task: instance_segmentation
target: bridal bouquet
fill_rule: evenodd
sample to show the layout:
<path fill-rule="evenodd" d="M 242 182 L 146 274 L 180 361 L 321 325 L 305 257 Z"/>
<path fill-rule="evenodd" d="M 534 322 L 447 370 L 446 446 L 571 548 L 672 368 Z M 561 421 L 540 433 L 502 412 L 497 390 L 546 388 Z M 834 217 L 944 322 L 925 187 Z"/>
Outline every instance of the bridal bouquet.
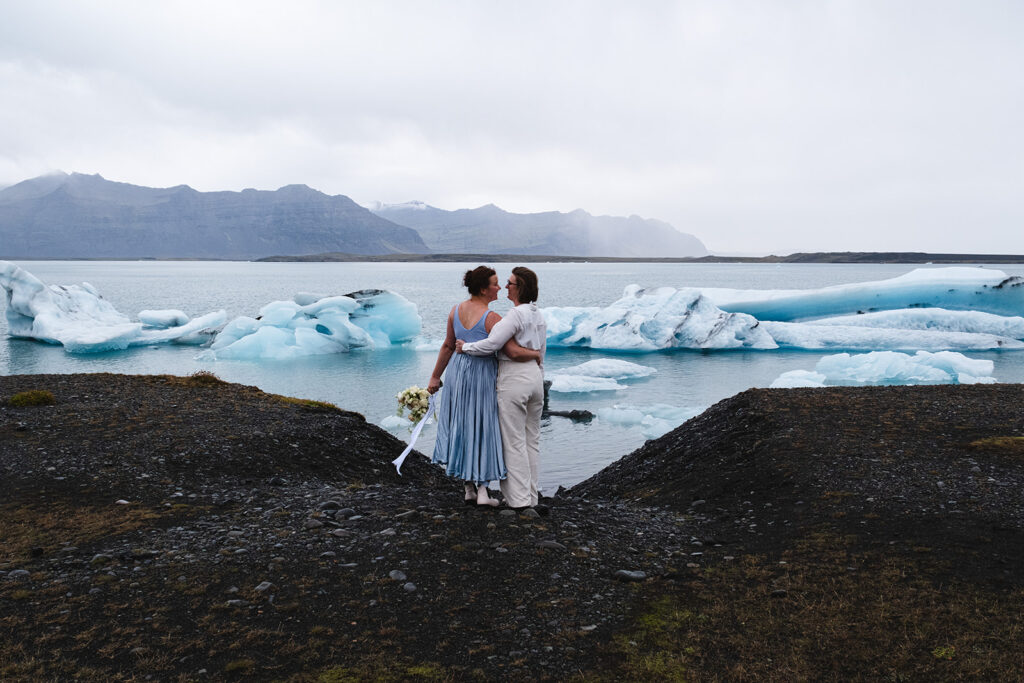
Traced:
<path fill-rule="evenodd" d="M 414 385 L 402 391 L 396 395 L 398 402 L 398 415 L 402 416 L 405 410 L 409 410 L 409 419 L 414 423 L 418 423 L 428 411 L 430 394 L 426 389 Z"/>

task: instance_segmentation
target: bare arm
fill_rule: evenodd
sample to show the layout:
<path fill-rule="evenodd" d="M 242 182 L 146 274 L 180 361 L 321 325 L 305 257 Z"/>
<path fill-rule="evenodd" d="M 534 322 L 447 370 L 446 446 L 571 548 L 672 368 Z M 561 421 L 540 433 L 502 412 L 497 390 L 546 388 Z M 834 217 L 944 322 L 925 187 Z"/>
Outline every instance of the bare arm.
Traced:
<path fill-rule="evenodd" d="M 542 352 L 522 346 L 513 338 L 507 341 L 502 350 L 509 359 L 518 362 L 536 361 L 538 364 L 542 364 Z"/>
<path fill-rule="evenodd" d="M 512 339 L 517 330 L 516 317 L 511 313 L 502 319 L 495 313 L 489 314 L 485 325 L 489 334 L 487 338 L 476 342 L 460 344 L 457 352 L 480 356 L 490 355 L 503 348 L 508 341 Z M 492 323 L 492 314 L 495 318 Z"/>
<path fill-rule="evenodd" d="M 444 372 L 449 362 L 452 355 L 455 351 L 455 336 L 453 324 L 454 307 L 448 316 L 446 337 L 439 352 L 435 367 L 428 383 L 427 391 L 433 395 L 441 386 L 441 376 Z"/>

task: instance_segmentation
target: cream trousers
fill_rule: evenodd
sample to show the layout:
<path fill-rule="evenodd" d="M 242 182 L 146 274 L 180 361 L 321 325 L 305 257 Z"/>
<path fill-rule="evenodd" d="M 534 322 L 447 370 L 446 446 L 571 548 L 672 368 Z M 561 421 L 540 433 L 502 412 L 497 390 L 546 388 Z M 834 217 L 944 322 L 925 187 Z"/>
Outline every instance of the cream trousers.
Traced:
<path fill-rule="evenodd" d="M 499 420 L 507 477 L 501 481 L 501 491 L 510 507 L 534 506 L 538 504 L 540 422 L 543 405 L 543 373 L 536 361 L 518 362 L 500 359 L 497 380 L 497 393 Z"/>

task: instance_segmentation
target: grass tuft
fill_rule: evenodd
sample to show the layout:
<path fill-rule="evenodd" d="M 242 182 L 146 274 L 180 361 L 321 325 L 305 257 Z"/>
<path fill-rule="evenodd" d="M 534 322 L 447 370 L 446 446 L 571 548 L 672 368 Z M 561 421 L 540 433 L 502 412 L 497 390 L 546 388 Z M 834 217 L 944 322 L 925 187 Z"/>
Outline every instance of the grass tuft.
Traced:
<path fill-rule="evenodd" d="M 31 390 L 14 394 L 7 402 L 10 407 L 26 407 L 35 406 L 54 405 L 56 400 L 52 392 L 45 390 Z"/>
<path fill-rule="evenodd" d="M 226 664 L 224 669 L 225 673 L 250 674 L 253 672 L 256 664 L 254 660 L 250 659 L 237 659 Z"/>
<path fill-rule="evenodd" d="M 1024 437 L 1018 436 L 1001 436 L 999 437 L 989 437 L 973 441 L 968 445 L 972 448 L 992 451 L 996 451 L 1009 454 L 1024 455 Z"/>
<path fill-rule="evenodd" d="M 274 398 L 284 403 L 297 406 L 303 409 L 315 412 L 343 412 L 339 407 L 331 403 L 307 399 L 303 399 L 278 395 L 274 395 Z"/>
<path fill-rule="evenodd" d="M 202 387 L 218 386 L 228 384 L 210 371 L 201 370 L 193 373 L 186 378 L 186 383 L 191 386 Z"/>

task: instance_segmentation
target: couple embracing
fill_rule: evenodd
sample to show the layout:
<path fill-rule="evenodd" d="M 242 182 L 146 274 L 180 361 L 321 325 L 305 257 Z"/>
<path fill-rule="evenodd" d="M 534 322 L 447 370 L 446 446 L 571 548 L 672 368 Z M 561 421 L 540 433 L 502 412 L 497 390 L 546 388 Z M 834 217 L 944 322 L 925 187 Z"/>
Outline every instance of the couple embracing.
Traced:
<path fill-rule="evenodd" d="M 446 384 L 440 400 L 437 435 L 432 461 L 444 465 L 449 476 L 464 480 L 466 505 L 497 506 L 499 502 L 489 496 L 487 484 L 499 479 L 505 503 L 516 510 L 538 505 L 538 464 L 540 420 L 543 404 L 543 361 L 546 348 L 546 326 L 537 305 L 538 283 L 536 274 L 526 267 L 514 267 L 506 285 L 508 298 L 514 306 L 504 319 L 488 309 L 501 290 L 496 272 L 485 265 L 466 272 L 463 282 L 470 298 L 454 306 L 448 315 L 446 336 L 427 388 L 432 395 L 441 387 L 441 375 L 447 370 Z"/>

